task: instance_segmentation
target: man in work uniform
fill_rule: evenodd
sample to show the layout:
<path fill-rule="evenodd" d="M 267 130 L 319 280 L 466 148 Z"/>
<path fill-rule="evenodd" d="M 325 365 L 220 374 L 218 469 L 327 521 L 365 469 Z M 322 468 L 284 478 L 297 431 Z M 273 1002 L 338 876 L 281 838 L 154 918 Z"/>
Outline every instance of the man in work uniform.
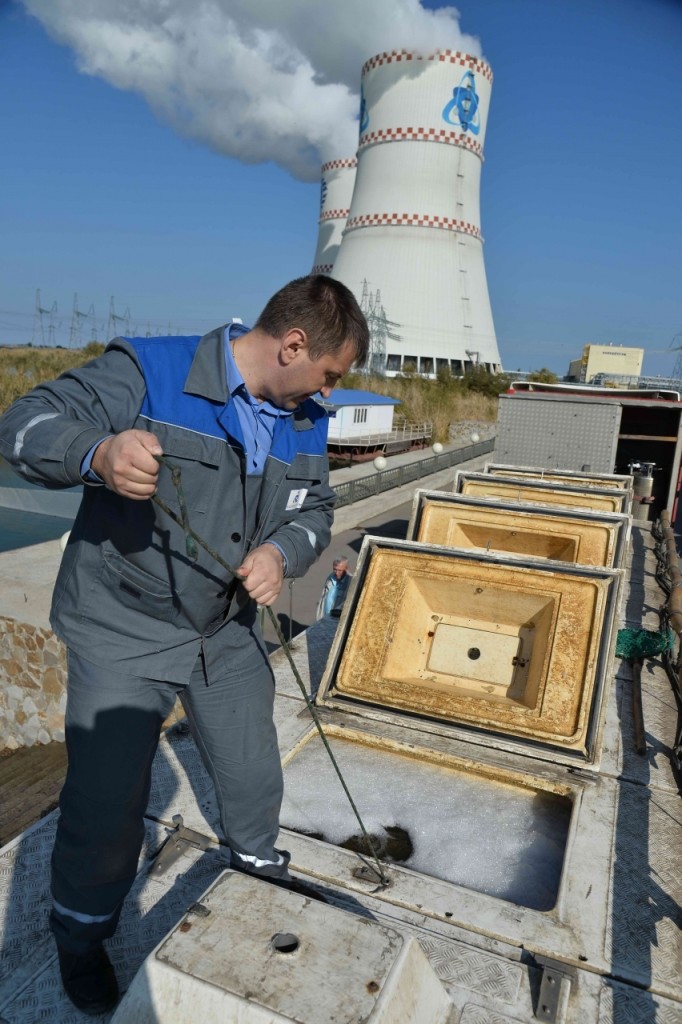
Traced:
<path fill-rule="evenodd" d="M 342 284 L 321 275 L 293 280 L 271 298 L 252 331 L 237 322 L 200 337 L 114 339 L 101 356 L 20 398 L 0 420 L 0 452 L 26 479 L 54 488 L 86 484 L 53 592 L 51 624 L 68 649 L 67 747 L 69 762 L 53 856 L 51 928 L 56 939 L 63 983 L 71 1000 L 86 1013 L 100 1013 L 116 1004 L 119 989 L 101 940 L 113 936 L 124 899 L 136 875 L 153 761 L 161 726 L 179 695 L 217 795 L 221 824 L 234 866 L 287 884 L 289 853 L 275 848 L 282 791 L 282 773 L 273 718 L 274 682 L 257 622 L 256 606 L 273 604 L 286 577 L 302 576 L 329 544 L 334 495 L 328 484 L 325 412 L 309 397 L 319 391 L 326 396 L 354 362 L 363 365 L 368 347 L 368 327 L 355 299 Z M 203 547 L 188 555 L 184 529 L 151 498 L 155 495 L 181 518 L 178 493 L 162 457 L 179 470 L 190 526 L 237 574 L 228 573 Z"/>
<path fill-rule="evenodd" d="M 332 571 L 326 579 L 324 583 L 316 611 L 316 616 L 318 620 L 328 615 L 339 618 L 353 576 L 348 572 L 348 562 L 345 557 L 339 556 L 333 560 Z"/>

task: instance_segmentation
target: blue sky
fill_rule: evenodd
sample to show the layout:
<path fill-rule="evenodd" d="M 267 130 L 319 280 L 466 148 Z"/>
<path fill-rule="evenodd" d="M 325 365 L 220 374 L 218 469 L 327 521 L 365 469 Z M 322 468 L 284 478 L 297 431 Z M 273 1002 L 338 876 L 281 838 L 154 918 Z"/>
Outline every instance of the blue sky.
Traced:
<path fill-rule="evenodd" d="M 499 349 L 506 370 L 549 367 L 562 375 L 586 342 L 644 346 L 646 373 L 670 375 L 678 355 L 670 346 L 682 343 L 682 5 L 674 0 L 460 0 L 460 30 L 477 38 L 495 73 L 481 184 L 481 214 L 486 268 Z M 251 322 L 271 293 L 288 280 L 309 271 L 315 253 L 320 181 L 298 179 L 277 163 L 279 142 L 273 141 L 273 159 L 247 164 L 238 158 L 258 159 L 253 143 L 230 111 L 213 110 L 214 138 L 192 127 L 192 111 L 173 111 L 174 95 L 155 103 L 155 113 L 127 79 L 121 89 L 100 75 L 83 73 L 73 48 L 55 40 L 21 3 L 0 0 L 0 344 L 28 343 L 33 337 L 36 288 L 46 309 L 58 302 L 57 342 L 69 345 L 74 293 L 83 312 L 94 306 L 101 336 L 105 334 L 112 295 L 118 315 L 131 311 L 131 329 L 200 333 L 235 315 Z M 362 38 L 344 47 L 342 32 L 322 39 L 327 52 L 337 44 L 349 62 L 362 50 Z M 281 121 L 284 114 L 264 89 L 263 117 Z M 408 0 L 384 0 L 374 9 L 386 19 Z M 51 0 L 55 7 L 89 8 L 94 0 Z M 37 13 L 48 0 L 26 0 Z M 339 110 L 356 100 L 338 95 Z M 295 153 L 282 160 L 296 172 Z M 357 21 L 347 30 L 363 35 Z"/>

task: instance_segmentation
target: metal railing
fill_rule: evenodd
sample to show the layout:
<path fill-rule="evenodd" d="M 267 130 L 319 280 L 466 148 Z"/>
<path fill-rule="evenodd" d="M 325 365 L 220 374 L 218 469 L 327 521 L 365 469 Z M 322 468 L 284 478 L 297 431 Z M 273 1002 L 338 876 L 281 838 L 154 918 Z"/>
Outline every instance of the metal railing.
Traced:
<path fill-rule="evenodd" d="M 417 481 L 422 478 L 488 453 L 494 451 L 495 437 L 423 459 L 380 471 L 375 471 L 373 475 L 362 477 L 336 485 L 334 489 L 337 497 L 335 507 L 339 508 L 403 485 Z"/>
<path fill-rule="evenodd" d="M 423 439 L 427 440 L 432 436 L 433 425 L 430 421 L 422 424 L 406 423 L 395 427 L 389 431 L 371 433 L 363 435 L 329 438 L 329 445 L 335 447 L 367 448 L 399 441 L 409 441 Z"/>

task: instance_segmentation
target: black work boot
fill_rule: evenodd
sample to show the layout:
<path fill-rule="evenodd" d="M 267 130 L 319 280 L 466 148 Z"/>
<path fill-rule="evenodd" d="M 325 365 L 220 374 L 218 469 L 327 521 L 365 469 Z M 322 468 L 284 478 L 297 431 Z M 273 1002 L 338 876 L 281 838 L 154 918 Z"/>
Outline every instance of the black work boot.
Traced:
<path fill-rule="evenodd" d="M 63 985 L 67 995 L 74 1005 L 85 1014 L 97 1015 L 115 1008 L 119 998 L 118 986 L 112 965 L 102 944 L 97 942 L 86 952 L 74 953 L 57 944 L 60 972 Z"/>

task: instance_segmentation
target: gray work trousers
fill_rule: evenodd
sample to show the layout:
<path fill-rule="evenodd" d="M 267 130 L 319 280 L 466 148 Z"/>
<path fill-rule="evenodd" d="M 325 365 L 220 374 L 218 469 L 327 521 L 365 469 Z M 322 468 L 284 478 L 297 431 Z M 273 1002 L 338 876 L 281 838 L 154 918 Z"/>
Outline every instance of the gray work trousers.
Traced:
<path fill-rule="evenodd" d="M 273 719 L 274 679 L 257 628 L 228 622 L 236 638 L 229 657 L 207 672 L 202 657 L 198 659 L 187 685 L 131 676 L 115 664 L 110 667 L 96 666 L 70 650 L 66 721 L 68 770 L 60 801 L 60 815 L 52 858 L 52 892 L 54 903 L 49 925 L 61 945 L 77 953 L 114 934 L 124 898 L 134 881 L 144 835 L 144 816 L 150 792 L 152 762 L 157 749 L 161 726 L 179 694 L 205 765 L 214 782 L 225 840 L 230 847 L 233 866 L 264 876 L 288 878 L 289 853 L 275 849 L 283 787 L 281 764 Z"/>

